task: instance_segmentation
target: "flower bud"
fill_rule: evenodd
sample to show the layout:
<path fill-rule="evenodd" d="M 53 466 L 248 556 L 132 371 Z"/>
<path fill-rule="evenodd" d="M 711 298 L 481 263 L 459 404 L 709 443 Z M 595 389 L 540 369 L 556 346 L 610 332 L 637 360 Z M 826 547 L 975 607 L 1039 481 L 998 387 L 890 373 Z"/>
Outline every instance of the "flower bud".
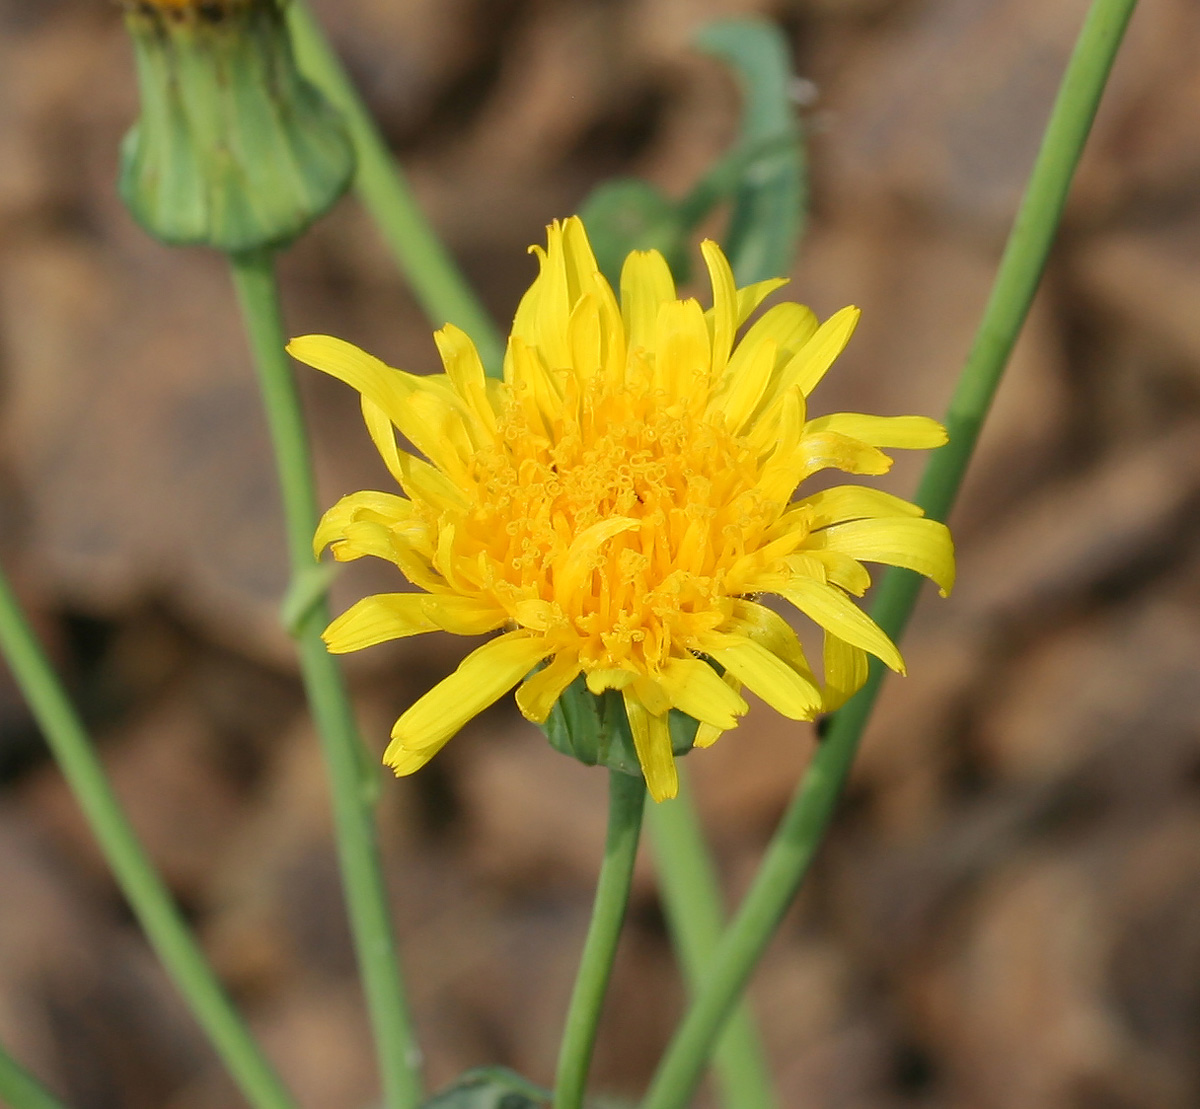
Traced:
<path fill-rule="evenodd" d="M 125 19 L 134 43 L 143 114 L 123 142 L 119 190 L 135 218 L 150 234 L 171 245 L 201 244 L 232 253 L 287 244 L 330 207 L 349 185 L 354 169 L 353 147 L 336 111 L 297 70 L 280 4 L 275 0 L 125 0 Z"/>

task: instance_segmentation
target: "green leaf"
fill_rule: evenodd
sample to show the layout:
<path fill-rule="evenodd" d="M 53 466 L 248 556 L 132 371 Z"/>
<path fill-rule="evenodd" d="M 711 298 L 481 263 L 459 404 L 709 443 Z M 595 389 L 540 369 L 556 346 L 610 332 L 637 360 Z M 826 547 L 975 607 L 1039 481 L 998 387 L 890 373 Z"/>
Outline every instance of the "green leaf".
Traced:
<path fill-rule="evenodd" d="M 696 46 L 732 67 L 745 97 L 739 138 L 735 146 L 716 162 L 681 200 L 673 200 L 651 183 L 635 178 L 617 178 L 597 185 L 579 208 L 601 270 L 615 288 L 625 257 L 633 250 L 658 250 L 664 255 L 678 284 L 688 282 L 691 274 L 689 240 L 698 227 L 721 203 L 730 202 L 732 212 L 723 245 L 740 286 L 788 273 L 792 265 L 805 220 L 807 197 L 803 143 L 790 96 L 792 77 L 786 41 L 779 29 L 764 20 L 741 18 L 711 23 L 698 32 Z"/>
<path fill-rule="evenodd" d="M 600 184 L 586 198 L 579 213 L 586 227 L 600 270 L 615 289 L 618 285 L 621 268 L 627 255 L 634 250 L 657 250 L 663 253 L 678 283 L 687 280 L 689 269 L 687 236 L 691 228 L 685 224 L 679 206 L 649 182 L 634 178 L 617 178 Z"/>
<path fill-rule="evenodd" d="M 739 146 L 745 151 L 763 147 L 767 152 L 749 162 L 733 193 L 733 207 L 724 245 L 739 286 L 788 273 L 804 226 L 807 194 L 803 145 L 790 94 L 792 74 L 786 41 L 780 29 L 761 19 L 741 18 L 714 22 L 702 28 L 695 39 L 698 48 L 726 62 L 737 74 L 744 98 Z"/>
<path fill-rule="evenodd" d="M 552 1096 L 550 1092 L 532 1083 L 507 1068 L 491 1066 L 475 1068 L 461 1075 L 452 1086 L 423 1103 L 422 1109 L 535 1109 L 549 1104 Z"/>

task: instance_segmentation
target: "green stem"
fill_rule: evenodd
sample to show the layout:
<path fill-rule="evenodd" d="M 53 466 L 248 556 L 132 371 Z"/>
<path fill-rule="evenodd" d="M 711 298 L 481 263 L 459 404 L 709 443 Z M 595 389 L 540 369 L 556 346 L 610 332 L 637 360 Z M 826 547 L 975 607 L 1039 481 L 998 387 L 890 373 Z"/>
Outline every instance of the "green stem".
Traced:
<path fill-rule="evenodd" d="M 609 772 L 610 794 L 609 818 L 604 857 L 599 877 L 590 924 L 569 1006 L 558 1061 L 553 1109 L 581 1109 L 600 1015 L 611 972 L 630 889 L 644 807 L 645 789 L 643 780 L 614 770 Z"/>
<path fill-rule="evenodd" d="M 335 836 L 352 931 L 375 1041 L 387 1109 L 410 1109 L 421 1101 L 420 1056 L 400 976 L 399 961 L 391 925 L 373 811 L 374 782 L 363 774 L 364 752 L 340 666 L 327 651 L 319 635 L 329 620 L 326 602 L 320 595 L 292 619 L 303 680 L 330 775 Z M 267 253 L 231 257 L 233 277 L 254 358 L 275 453 L 284 506 L 288 549 L 293 575 L 303 581 L 313 569 L 312 540 L 319 515 L 301 404 L 284 346 L 285 338 L 272 259 Z"/>
<path fill-rule="evenodd" d="M 65 1109 L 64 1103 L 54 1096 L 35 1078 L 11 1057 L 4 1049 L 0 1046 L 0 1103 L 9 1106 L 13 1109 Z"/>
<path fill-rule="evenodd" d="M 1118 48 L 1137 0 L 1095 0 L 1084 24 L 1062 84 L 985 312 L 946 418 L 951 442 L 931 457 L 916 499 L 932 517 L 944 519 L 953 503 L 985 417 L 1043 271 L 1075 169 Z M 865 686 L 834 718 L 777 831 L 754 882 L 730 928 L 724 936 L 701 991 L 669 1045 L 641 1109 L 680 1109 L 689 1102 L 712 1044 L 800 884 L 828 826 L 883 678 L 877 664 Z M 894 639 L 900 638 L 918 593 L 919 579 L 909 571 L 893 570 L 884 577 L 872 615 Z"/>
<path fill-rule="evenodd" d="M 294 1102 L 263 1055 L 225 993 L 144 850 L 114 794 L 92 744 L 18 606 L 4 574 L 0 573 L 0 645 L 41 729 L 118 882 L 150 942 L 248 1101 L 259 1109 L 290 1109 Z"/>
<path fill-rule="evenodd" d="M 719 881 L 705 843 L 700 822 L 683 764 L 677 766 L 680 779 L 679 794 L 673 800 L 650 806 L 649 824 L 668 923 L 692 995 L 699 990 L 718 945 L 725 922 Z M 748 1006 L 744 1002 L 736 1007 L 715 1046 L 714 1069 L 723 1104 L 733 1109 L 771 1109 L 776 1103 L 765 1055 Z"/>
<path fill-rule="evenodd" d="M 343 114 L 357 155 L 356 189 L 409 281 L 420 305 L 437 327 L 448 321 L 460 327 L 473 339 L 488 373 L 498 375 L 505 346 L 494 324 L 421 211 L 415 197 L 378 128 L 307 5 L 300 0 L 291 0 L 287 7 L 287 17 L 299 67 Z"/>

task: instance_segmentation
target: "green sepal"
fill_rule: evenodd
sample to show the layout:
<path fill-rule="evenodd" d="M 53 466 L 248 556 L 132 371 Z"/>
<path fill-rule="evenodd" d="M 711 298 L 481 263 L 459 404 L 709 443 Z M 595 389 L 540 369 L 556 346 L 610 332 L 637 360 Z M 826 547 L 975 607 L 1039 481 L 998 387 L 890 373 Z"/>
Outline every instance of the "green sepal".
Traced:
<path fill-rule="evenodd" d="M 170 245 L 206 245 L 231 253 L 286 245 L 329 208 L 348 187 L 355 167 L 353 147 L 338 114 L 297 69 L 278 0 L 217 0 L 209 3 L 162 7 L 147 3 L 127 5 L 126 22 L 134 43 L 142 113 L 122 144 L 119 192 L 136 220 L 151 234 Z"/>
<path fill-rule="evenodd" d="M 420 1109 L 535 1109 L 548 1104 L 553 1096 L 549 1091 L 535 1085 L 516 1073 L 502 1066 L 478 1067 L 466 1072 L 457 1079 L 454 1084 L 423 1103 Z"/>
<path fill-rule="evenodd" d="M 621 692 L 609 689 L 598 695 L 589 692 L 582 674 L 565 690 L 541 727 L 555 749 L 589 766 L 599 765 L 637 777 L 642 775 Z M 668 716 L 673 752 L 677 757 L 684 755 L 692 748 L 700 722 L 674 708 Z"/>

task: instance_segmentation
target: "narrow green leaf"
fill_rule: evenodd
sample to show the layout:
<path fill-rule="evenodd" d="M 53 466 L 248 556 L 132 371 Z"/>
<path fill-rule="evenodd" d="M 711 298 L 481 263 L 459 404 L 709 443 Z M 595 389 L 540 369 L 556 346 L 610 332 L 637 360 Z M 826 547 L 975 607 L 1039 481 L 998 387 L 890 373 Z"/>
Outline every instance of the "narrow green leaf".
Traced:
<path fill-rule="evenodd" d="M 804 224 L 807 193 L 802 135 L 794 114 L 791 92 L 793 78 L 787 45 L 781 30 L 763 19 L 739 18 L 710 23 L 701 29 L 695 40 L 698 48 L 726 62 L 736 73 L 744 95 L 740 144 L 743 149 L 777 143 L 750 162 L 734 192 L 732 214 L 724 245 L 739 286 L 790 272 Z"/>

